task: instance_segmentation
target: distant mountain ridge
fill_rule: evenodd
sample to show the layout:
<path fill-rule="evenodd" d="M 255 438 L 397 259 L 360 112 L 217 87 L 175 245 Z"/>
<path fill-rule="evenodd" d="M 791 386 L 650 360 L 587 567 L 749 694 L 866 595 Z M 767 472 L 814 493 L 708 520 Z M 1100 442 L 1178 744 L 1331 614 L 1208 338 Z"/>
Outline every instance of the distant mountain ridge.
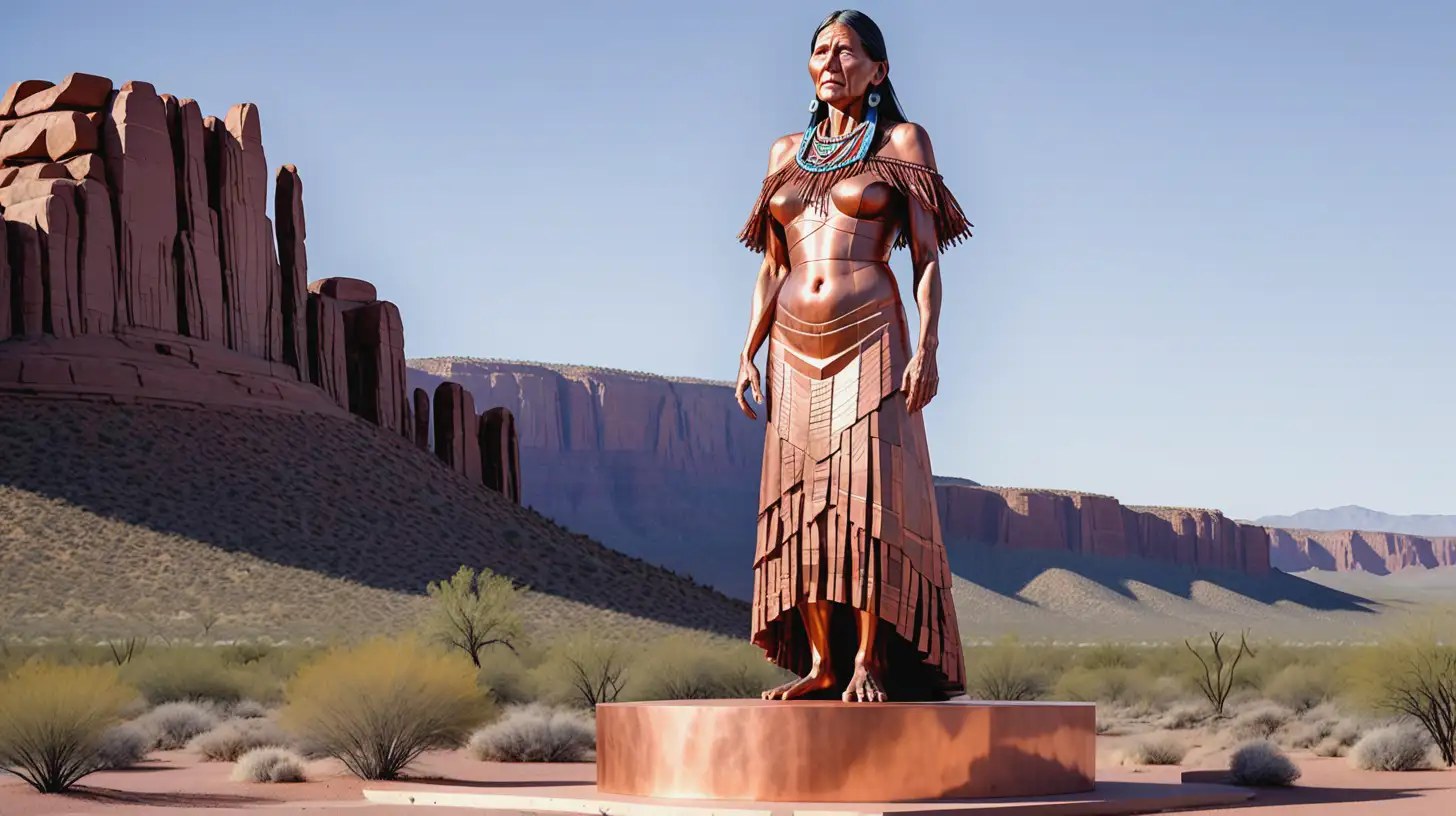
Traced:
<path fill-rule="evenodd" d="M 1347 505 L 1328 509 L 1312 509 L 1285 516 L 1272 515 L 1259 518 L 1256 523 L 1269 527 L 1289 529 L 1323 531 L 1367 531 L 1438 537 L 1456 537 L 1456 515 L 1394 515 L 1355 505 Z"/>

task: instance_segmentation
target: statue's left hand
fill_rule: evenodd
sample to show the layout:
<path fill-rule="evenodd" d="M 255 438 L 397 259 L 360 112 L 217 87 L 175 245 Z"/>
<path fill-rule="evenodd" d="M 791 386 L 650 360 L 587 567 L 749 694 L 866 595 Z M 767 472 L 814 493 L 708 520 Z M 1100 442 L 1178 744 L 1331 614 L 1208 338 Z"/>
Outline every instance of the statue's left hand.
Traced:
<path fill-rule="evenodd" d="M 913 413 L 919 411 L 932 400 L 938 390 L 938 370 L 935 349 L 922 346 L 907 364 L 902 385 L 906 395 L 908 412 Z"/>

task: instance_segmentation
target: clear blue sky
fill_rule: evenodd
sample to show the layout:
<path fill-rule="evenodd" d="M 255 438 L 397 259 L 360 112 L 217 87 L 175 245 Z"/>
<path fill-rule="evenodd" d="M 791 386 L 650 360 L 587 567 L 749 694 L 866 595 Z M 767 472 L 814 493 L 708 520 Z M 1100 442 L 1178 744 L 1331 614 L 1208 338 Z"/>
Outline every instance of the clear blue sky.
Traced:
<path fill-rule="evenodd" d="M 1390 512 L 1456 512 L 1452 307 L 1456 297 L 1456 4 L 1407 2 L 875 2 L 860 3 L 885 29 L 895 81 L 908 114 L 929 129 L 943 173 L 977 227 L 975 238 L 945 255 L 940 394 L 927 413 L 935 470 L 995 484 L 1092 490 L 1137 503 L 1214 506 L 1240 517 L 1355 502 Z M 729 380 L 743 341 L 756 260 L 735 243 L 776 136 L 801 128 L 811 91 L 805 66 L 811 29 L 834 6 L 826 2 L 394 3 L 131 3 L 118 12 L 101 3 L 11 3 L 1 13 L 0 79 L 58 78 L 74 69 L 149 81 L 218 115 L 239 100 L 260 105 L 269 164 L 296 163 L 305 179 L 311 274 L 366 277 L 404 310 L 409 356 L 455 354 L 569 362 Z M 908 257 L 896 253 L 902 287 L 909 283 Z"/>

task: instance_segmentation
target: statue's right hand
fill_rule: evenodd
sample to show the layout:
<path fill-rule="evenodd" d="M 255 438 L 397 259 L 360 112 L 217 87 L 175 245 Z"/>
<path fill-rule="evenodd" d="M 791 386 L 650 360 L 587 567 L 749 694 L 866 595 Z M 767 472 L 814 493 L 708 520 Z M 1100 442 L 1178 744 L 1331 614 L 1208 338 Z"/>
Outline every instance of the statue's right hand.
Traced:
<path fill-rule="evenodd" d="M 760 404 L 764 403 L 760 385 L 759 373 L 751 357 L 740 356 L 740 366 L 735 394 L 739 405 L 744 414 L 750 419 L 756 419 L 757 415 L 750 404 L 745 398 L 745 390 L 751 390 L 754 401 Z"/>

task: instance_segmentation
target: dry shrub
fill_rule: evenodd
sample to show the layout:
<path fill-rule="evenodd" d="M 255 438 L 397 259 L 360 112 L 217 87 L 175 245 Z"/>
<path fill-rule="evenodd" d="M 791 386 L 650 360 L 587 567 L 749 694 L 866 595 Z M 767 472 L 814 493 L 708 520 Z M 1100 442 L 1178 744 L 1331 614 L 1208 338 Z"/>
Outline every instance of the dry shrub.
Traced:
<path fill-rule="evenodd" d="M 1139 765 L 1179 765 L 1188 753 L 1188 747 L 1180 740 L 1170 735 L 1159 735 L 1141 739 L 1134 743 L 1125 755 L 1128 760 Z"/>
<path fill-rule="evenodd" d="M 108 729 L 119 721 L 121 711 L 133 698 L 135 693 L 120 682 L 115 667 L 91 666 L 61 666 L 45 663 L 30 663 L 15 670 L 9 678 L 0 683 L 0 768 L 7 768 L 42 793 L 64 792 L 81 778 L 104 766 L 102 743 Z"/>
<path fill-rule="evenodd" d="M 472 756 L 483 761 L 518 762 L 581 762 L 591 760 L 595 747 L 595 723 L 589 714 L 581 711 L 548 707 L 539 704 L 510 708 L 498 721 L 475 733 L 469 741 L 469 749 Z"/>
<path fill-rule="evenodd" d="M 1289 709 L 1275 705 L 1264 705 L 1247 709 L 1236 716 L 1231 725 L 1231 731 L 1234 738 L 1242 741 L 1267 740 L 1292 720 L 1295 715 Z"/>
<path fill-rule="evenodd" d="M 257 748 L 268 747 L 287 747 L 291 744 L 288 736 L 274 723 L 265 719 L 233 719 L 222 723 L 213 729 L 194 738 L 188 744 L 189 748 L 198 752 L 205 761 L 230 762 L 235 761 L 242 755 Z"/>
<path fill-rule="evenodd" d="M 217 727 L 221 719 L 212 706 L 190 702 L 172 702 L 158 706 L 135 720 L 135 724 L 151 736 L 153 749 L 170 750 L 182 748 L 192 739 Z"/>
<path fill-rule="evenodd" d="M 1318 756 L 1325 757 L 1335 757 L 1344 756 L 1353 745 L 1358 741 L 1362 734 L 1362 729 L 1358 723 L 1349 721 L 1341 721 L 1333 726 L 1329 734 L 1313 747 L 1312 752 Z"/>
<path fill-rule="evenodd" d="M 787 674 L 764 658 L 761 650 L 749 643 L 715 636 L 695 634 L 679 634 L 660 639 L 629 669 L 637 680 L 630 695 L 639 700 L 706 699 L 736 699 L 758 697 L 763 690 L 784 683 Z"/>
<path fill-rule="evenodd" d="M 1427 732 L 1418 726 L 1410 724 L 1397 724 L 1373 730 L 1362 737 L 1349 752 L 1349 762 L 1351 766 L 1361 770 L 1374 771 L 1406 771 L 1425 770 L 1431 767 L 1430 754 L 1434 744 Z"/>
<path fill-rule="evenodd" d="M 132 723 L 122 723 L 112 727 L 102 734 L 97 746 L 99 762 L 99 769 L 121 769 L 131 767 L 142 761 L 151 750 L 154 743 L 152 736 L 143 729 Z"/>
<path fill-rule="evenodd" d="M 1301 770 L 1273 743 L 1261 740 L 1246 743 L 1235 749 L 1231 755 L 1229 768 L 1232 782 L 1237 785 L 1260 787 L 1289 786 L 1301 776 Z"/>
<path fill-rule="evenodd" d="M 393 779 L 427 749 L 458 747 L 473 728 L 486 719 L 490 708 L 477 683 L 475 668 L 463 654 L 442 652 L 407 636 L 399 638 L 378 638 L 351 648 L 338 649 L 302 669 L 287 688 L 287 705 L 281 714 L 282 724 L 315 750 L 338 759 L 355 775 L 367 779 Z"/>
<path fill-rule="evenodd" d="M 1012 639 L 1007 639 L 988 647 L 980 647 L 967 657 L 967 692 L 971 697 L 983 700 L 1012 701 L 1034 700 L 1046 693 L 1048 682 L 1046 670 L 1030 652 L 1027 647 Z"/>
<path fill-rule="evenodd" d="M 239 719 L 254 719 L 267 717 L 270 709 L 265 705 L 259 702 L 251 700 L 242 700 L 228 707 L 227 711 L 228 717 Z"/>
<path fill-rule="evenodd" d="M 273 747 L 263 747 L 249 751 L 238 758 L 231 777 L 234 781 L 262 783 L 286 783 L 306 781 L 306 777 L 303 759 L 293 752 L 283 748 Z"/>
<path fill-rule="evenodd" d="M 1200 726 L 1212 717 L 1213 713 L 1208 704 L 1203 702 L 1186 702 L 1171 706 L 1160 721 L 1161 727 L 1170 730 L 1185 730 Z"/>

